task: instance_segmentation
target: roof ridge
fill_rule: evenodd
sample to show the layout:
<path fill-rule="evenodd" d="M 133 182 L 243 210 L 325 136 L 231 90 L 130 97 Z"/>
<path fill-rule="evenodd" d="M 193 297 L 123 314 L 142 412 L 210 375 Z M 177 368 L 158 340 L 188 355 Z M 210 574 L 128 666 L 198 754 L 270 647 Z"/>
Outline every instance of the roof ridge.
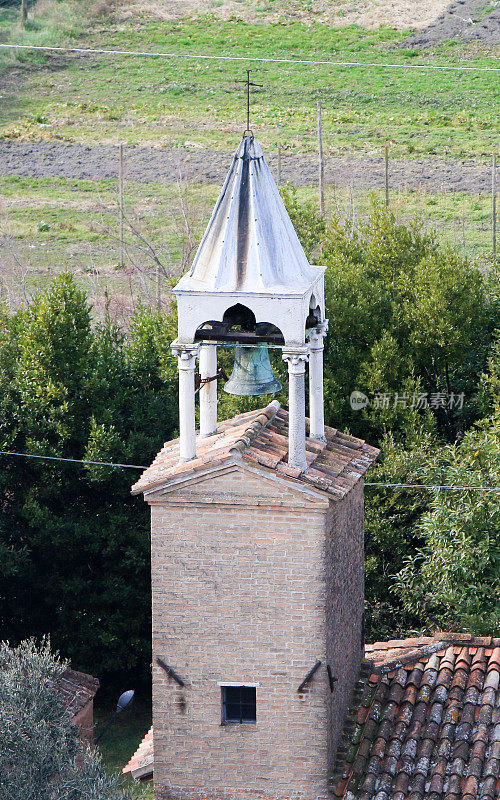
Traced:
<path fill-rule="evenodd" d="M 374 668 L 374 673 L 379 674 L 384 674 L 402 666 L 411 665 L 418 662 L 424 657 L 430 656 L 442 650 L 446 649 L 446 642 L 441 640 L 437 640 L 429 644 L 423 645 L 388 661 L 377 664 Z"/>
<path fill-rule="evenodd" d="M 66 669 L 61 673 L 56 681 L 64 678 L 71 674 L 82 683 L 84 681 L 93 686 L 97 687 L 96 692 L 100 685 L 99 679 L 91 674 L 76 670 L 70 667 L 66 667 Z"/>
<path fill-rule="evenodd" d="M 394 669 L 387 671 L 387 663 L 382 669 L 371 661 L 373 671 L 364 681 L 363 697 L 360 703 L 353 702 L 346 717 L 329 785 L 336 800 L 390 800 L 452 797 L 456 800 L 494 800 L 498 794 L 498 727 L 495 712 L 499 700 L 498 687 L 500 660 L 494 649 L 478 645 L 481 640 L 495 642 L 495 637 L 477 637 L 470 634 L 447 634 L 437 631 L 431 643 L 420 649 L 421 661 L 412 669 L 404 664 L 405 657 L 391 661 Z"/>
<path fill-rule="evenodd" d="M 289 414 L 274 399 L 267 407 L 253 410 L 219 423 L 216 434 L 206 437 L 197 436 L 196 457 L 186 462 L 175 461 L 179 451 L 179 442 L 175 440 L 174 446 L 164 447 L 132 488 L 133 494 L 150 492 L 196 475 L 224 463 L 254 462 L 261 467 L 273 470 L 285 479 L 297 480 L 325 493 L 334 500 L 342 499 L 356 484 L 377 457 L 379 451 L 364 444 L 359 449 L 341 446 L 340 440 L 334 440 L 332 449 L 327 451 L 327 444 L 308 438 L 306 442 L 307 468 L 293 467 L 288 463 L 289 447 Z M 327 440 L 331 429 L 325 429 Z"/>
<path fill-rule="evenodd" d="M 495 637 L 487 636 L 475 636 L 472 634 L 466 633 L 452 632 L 436 631 L 433 635 L 434 640 L 458 644 L 465 646 L 489 647 L 494 646 L 497 641 L 500 642 L 500 640 Z"/>
<path fill-rule="evenodd" d="M 248 447 L 252 444 L 261 432 L 275 417 L 281 406 L 277 400 L 273 400 L 266 408 L 261 411 L 251 424 L 238 438 L 229 449 L 229 453 L 239 455 L 243 454 Z"/>

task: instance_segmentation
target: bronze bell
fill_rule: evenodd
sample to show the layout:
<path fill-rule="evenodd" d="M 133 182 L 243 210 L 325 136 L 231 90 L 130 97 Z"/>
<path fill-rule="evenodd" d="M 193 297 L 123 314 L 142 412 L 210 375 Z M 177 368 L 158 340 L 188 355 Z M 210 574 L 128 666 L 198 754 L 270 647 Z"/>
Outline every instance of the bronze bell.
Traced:
<path fill-rule="evenodd" d="M 282 389 L 282 385 L 275 377 L 270 363 L 268 347 L 265 343 L 254 346 L 236 345 L 234 367 L 230 378 L 224 387 L 224 391 L 230 394 L 250 396 L 276 393 Z"/>

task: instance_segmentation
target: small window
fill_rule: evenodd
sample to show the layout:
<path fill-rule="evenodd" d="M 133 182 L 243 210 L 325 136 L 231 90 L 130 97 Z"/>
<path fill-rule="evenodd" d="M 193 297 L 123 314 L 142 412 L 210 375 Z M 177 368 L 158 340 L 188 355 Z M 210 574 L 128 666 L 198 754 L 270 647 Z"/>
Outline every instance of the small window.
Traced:
<path fill-rule="evenodd" d="M 256 723 L 256 687 L 243 686 L 222 686 L 222 720 L 223 724 L 241 723 Z"/>

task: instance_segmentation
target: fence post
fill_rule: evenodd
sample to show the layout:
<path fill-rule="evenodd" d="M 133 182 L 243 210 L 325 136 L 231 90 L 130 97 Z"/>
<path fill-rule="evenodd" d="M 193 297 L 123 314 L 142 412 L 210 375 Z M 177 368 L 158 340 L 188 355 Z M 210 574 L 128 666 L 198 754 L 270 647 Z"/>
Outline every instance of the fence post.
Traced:
<path fill-rule="evenodd" d="M 385 205 L 387 209 L 389 206 L 389 146 L 387 143 L 385 146 Z"/>
<path fill-rule="evenodd" d="M 27 21 L 28 7 L 28 0 L 21 0 L 21 24 L 24 28 L 25 26 Z"/>
<path fill-rule="evenodd" d="M 119 219 L 120 229 L 119 233 L 120 245 L 120 267 L 124 268 L 124 215 L 123 192 L 123 144 L 120 144 L 119 149 Z"/>
<path fill-rule="evenodd" d="M 322 130 L 322 114 L 321 101 L 317 101 L 317 121 L 318 143 L 319 169 L 319 194 L 320 212 L 323 216 L 325 211 L 324 202 L 324 164 L 323 153 Z"/>
<path fill-rule="evenodd" d="M 494 154 L 492 158 L 492 226 L 492 241 L 493 259 L 496 259 L 496 155 Z"/>

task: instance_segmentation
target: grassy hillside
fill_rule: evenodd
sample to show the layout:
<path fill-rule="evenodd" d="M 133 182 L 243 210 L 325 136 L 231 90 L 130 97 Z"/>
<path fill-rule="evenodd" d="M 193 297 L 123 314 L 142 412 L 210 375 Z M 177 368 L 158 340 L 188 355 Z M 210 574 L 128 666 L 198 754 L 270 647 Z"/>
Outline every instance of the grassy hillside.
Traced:
<path fill-rule="evenodd" d="M 497 146 L 499 125 L 495 106 L 497 81 L 494 73 L 457 73 L 312 66 L 133 57 L 25 54 L 19 68 L 11 72 L 5 88 L 0 119 L 0 135 L 16 139 L 54 138 L 89 142 L 115 142 L 183 145 L 187 142 L 232 150 L 245 124 L 243 88 L 234 81 L 244 77 L 246 67 L 254 67 L 253 78 L 264 86 L 253 94 L 252 122 L 267 148 L 280 142 L 293 151 L 315 150 L 316 100 L 323 99 L 326 153 L 373 151 L 391 139 L 394 155 L 449 155 L 465 157 L 490 153 Z M 290 57 L 296 59 L 383 61 L 402 63 L 458 64 L 465 59 L 477 65 L 494 64 L 494 49 L 451 40 L 422 51 L 403 47 L 407 33 L 389 28 L 366 30 L 354 25 L 336 29 L 314 22 L 283 21 L 269 24 L 244 22 L 238 19 L 222 21 L 214 16 L 169 22 L 142 15 L 128 19 L 95 16 L 85 36 L 70 25 L 55 38 L 95 48 L 234 55 L 264 58 Z"/>
<path fill-rule="evenodd" d="M 379 154 L 390 140 L 392 158 L 488 157 L 498 145 L 499 122 L 496 73 L 442 72 L 246 62 L 27 52 L 1 55 L 0 137 L 35 143 L 40 140 L 61 142 L 148 144 L 178 148 L 181 161 L 185 147 L 194 152 L 200 147 L 233 151 L 245 126 L 245 97 L 240 80 L 251 66 L 253 79 L 264 86 L 252 95 L 252 126 L 268 152 L 316 153 L 316 101 L 323 100 L 324 154 Z M 31 9 L 27 29 L 19 28 L 16 9 L 0 7 L 0 40 L 121 50 L 237 55 L 250 57 L 389 62 L 411 64 L 497 64 L 498 46 L 449 38 L 421 49 L 411 45 L 413 33 L 402 22 L 428 24 L 443 8 L 432 0 L 418 4 L 402 1 L 397 28 L 370 24 L 366 14 L 377 11 L 379 23 L 392 3 L 292 0 L 205 0 L 190 18 L 190 2 L 121 0 L 111 14 L 107 0 L 91 3 L 74 0 L 39 0 Z M 126 257 L 122 268 L 119 255 L 116 182 L 25 178 L 0 176 L 0 228 L 2 297 L 14 306 L 47 281 L 47 276 L 69 265 L 89 291 L 99 315 L 106 291 L 117 316 L 124 316 L 139 296 L 153 303 L 156 291 L 156 265 L 143 241 L 126 226 Z M 171 186 L 126 182 L 126 210 L 133 227 L 151 243 L 163 266 L 164 281 L 183 270 L 202 232 L 219 189 L 213 179 L 206 185 Z M 456 192 L 392 191 L 391 205 L 405 219 L 418 212 L 449 242 L 474 257 L 491 248 L 489 197 Z M 337 186 L 327 189 L 327 208 L 361 217 L 368 211 L 369 192 Z M 316 200 L 315 190 L 302 186 L 299 196 Z"/>
<path fill-rule="evenodd" d="M 188 184 L 184 186 L 125 182 L 125 213 L 133 228 L 125 226 L 125 266 L 120 267 L 119 232 L 116 180 L 80 181 L 60 178 L 35 180 L 17 177 L 2 177 L 0 181 L 0 231 L 3 235 L 2 294 L 5 301 L 14 305 L 46 283 L 48 277 L 69 266 L 89 294 L 98 317 L 102 312 L 106 292 L 109 298 L 111 313 L 121 319 L 126 317 L 139 296 L 147 303 L 156 302 L 156 263 L 134 230 L 150 243 L 164 267 L 161 273 L 164 302 L 168 293 L 169 277 L 178 277 L 183 270 L 207 223 L 220 186 Z M 458 192 L 427 193 L 419 191 L 391 192 L 391 208 L 404 220 L 417 213 L 439 232 L 440 237 L 472 257 L 479 257 L 491 248 L 490 209 L 488 196 Z M 358 191 L 351 195 L 349 189 L 327 187 L 326 212 L 337 211 L 344 216 L 354 215 L 356 222 L 367 215 L 371 193 Z M 297 189 L 299 199 L 317 201 L 317 192 L 311 186 Z M 382 191 L 372 193 L 382 201 Z"/>

